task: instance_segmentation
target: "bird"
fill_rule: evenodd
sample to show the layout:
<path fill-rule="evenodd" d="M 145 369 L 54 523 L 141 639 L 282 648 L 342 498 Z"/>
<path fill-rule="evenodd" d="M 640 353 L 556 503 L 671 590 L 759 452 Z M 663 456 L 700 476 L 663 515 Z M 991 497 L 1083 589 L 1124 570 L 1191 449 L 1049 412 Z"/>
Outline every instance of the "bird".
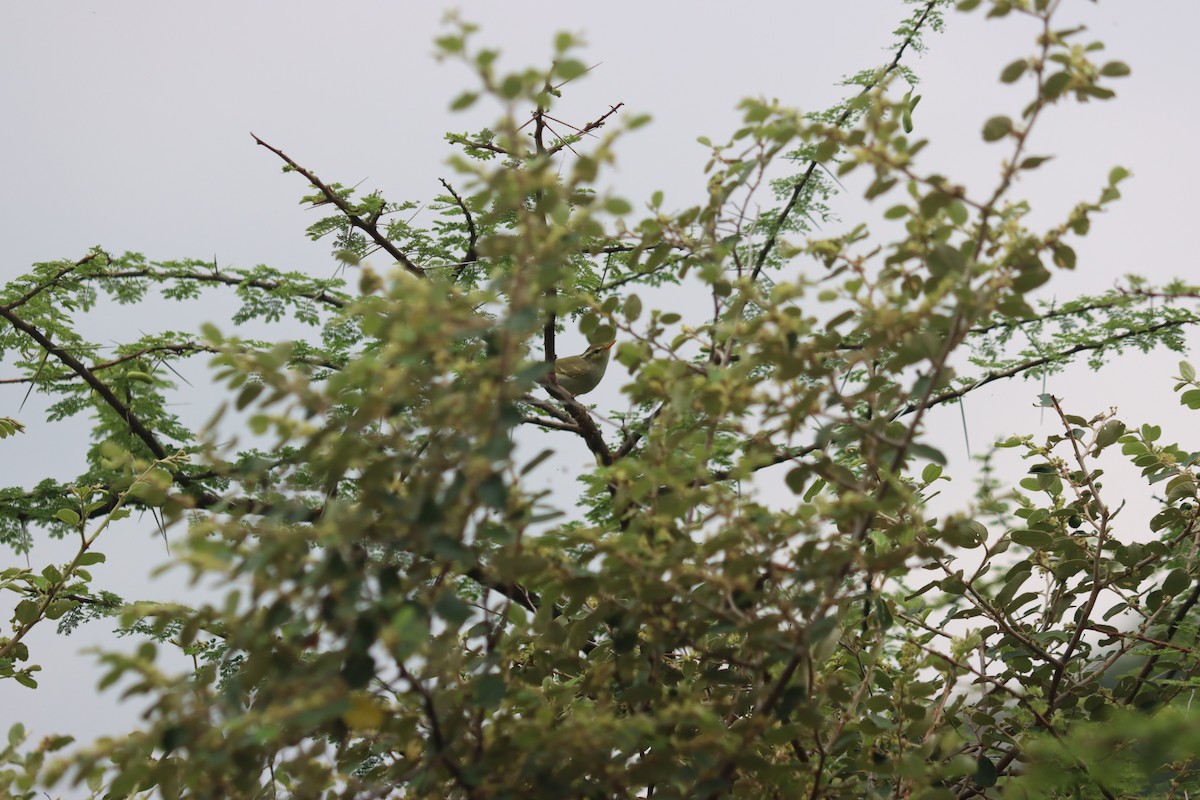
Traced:
<path fill-rule="evenodd" d="M 615 344 L 615 340 L 590 345 L 581 355 L 559 358 L 555 360 L 554 371 L 557 384 L 574 395 L 582 395 L 596 388 L 604 376 L 610 357 L 610 348 Z"/>

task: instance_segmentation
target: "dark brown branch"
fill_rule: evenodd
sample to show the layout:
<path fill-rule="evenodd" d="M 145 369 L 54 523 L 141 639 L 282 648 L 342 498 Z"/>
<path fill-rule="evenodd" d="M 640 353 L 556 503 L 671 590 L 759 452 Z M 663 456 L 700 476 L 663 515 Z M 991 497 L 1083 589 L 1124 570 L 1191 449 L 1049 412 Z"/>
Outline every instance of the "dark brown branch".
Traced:
<path fill-rule="evenodd" d="M 188 280 L 204 283 L 214 283 L 232 286 L 249 286 L 269 292 L 283 288 L 279 282 L 234 275 L 226 275 L 215 272 L 210 273 L 175 270 L 160 271 L 146 268 L 105 272 L 101 277 L 108 278 L 134 278 L 145 277 L 157 279 L 168 278 Z M 314 293 L 298 294 L 293 296 L 302 297 L 337 308 L 342 308 L 347 304 L 347 300 L 322 290 Z"/>
<path fill-rule="evenodd" d="M 30 301 L 40 293 L 53 286 L 62 278 L 79 267 L 88 263 L 99 255 L 104 255 L 107 260 L 107 255 L 101 251 L 95 251 L 63 268 L 51 278 L 35 286 L 19 298 L 4 306 L 7 310 L 12 310 Z"/>
<path fill-rule="evenodd" d="M 450 194 L 463 213 L 468 229 L 468 245 L 463 257 L 456 271 L 456 278 L 460 276 L 464 269 L 478 260 L 477 243 L 477 231 L 472 214 L 463 200 L 445 179 L 438 179 Z"/>
<path fill-rule="evenodd" d="M 113 392 L 108 385 L 98 378 L 93 371 L 64 349 L 57 346 L 43 333 L 7 308 L 0 306 L 0 315 L 14 327 L 27 335 L 44 350 L 53 355 L 77 374 L 124 420 L 131 430 L 146 446 L 156 459 L 165 459 L 169 454 L 154 434 L 141 421 Z"/>
<path fill-rule="evenodd" d="M 322 193 L 327 201 L 336 206 L 353 226 L 363 231 L 382 249 L 390 255 L 408 271 L 417 276 L 424 277 L 424 270 L 418 267 L 379 230 L 374 220 L 366 221 L 356 213 L 352 207 L 330 187 L 324 183 L 314 174 L 301 166 L 280 150 L 270 145 L 251 133 L 256 143 L 272 152 L 305 178 Z"/>
<path fill-rule="evenodd" d="M 1133 296 L 1150 299 L 1160 299 L 1168 302 L 1183 299 L 1200 299 L 1200 291 L 1191 290 L 1173 293 L 1167 292 L 1158 292 L 1149 290 L 1120 288 L 1118 290 L 1122 295 Z"/>
<path fill-rule="evenodd" d="M 949 390 L 930 398 L 926 405 L 931 407 L 955 400 L 974 390 L 994 381 L 1014 377 L 1022 373 L 1050 363 L 1060 361 L 1078 353 L 1097 349 L 1134 336 L 1153 333 L 1167 329 L 1200 322 L 1196 317 L 1190 319 L 1166 321 L 1147 328 L 1130 330 L 1097 342 L 1082 343 L 1066 350 L 1050 355 L 1029 360 L 1006 369 L 993 372 L 973 382 L 953 390 Z M 890 420 L 915 412 L 918 406 L 911 404 L 891 413 Z"/>
<path fill-rule="evenodd" d="M 753 471 L 796 460 L 812 453 L 823 449 L 824 445 L 813 444 L 802 447 L 790 448 L 779 452 L 767 463 L 755 467 Z M 711 472 L 707 483 L 726 481 L 732 478 L 732 470 L 719 470 Z"/>
<path fill-rule="evenodd" d="M 979 335 L 1003 328 L 1018 328 L 1025 325 L 1043 322 L 1060 317 L 1080 315 L 1092 311 L 1105 309 L 1124 304 L 1121 299 L 1111 299 L 1110 300 L 1087 304 L 1076 308 L 1064 308 L 1057 310 L 1052 310 L 1027 319 L 1010 319 L 971 328 L 968 333 L 972 335 Z"/>
<path fill-rule="evenodd" d="M 548 415 L 561 422 L 569 424 L 573 422 L 573 418 L 569 415 L 559 406 L 553 403 L 535 398 L 529 395 L 525 395 L 520 398 L 521 402 L 526 403 L 542 411 Z"/>
<path fill-rule="evenodd" d="M 476 565 L 462 574 L 484 587 L 514 601 L 531 612 L 535 613 L 539 610 L 541 602 L 539 595 L 516 583 L 500 581 L 486 573 L 482 567 Z M 559 616 L 561 611 L 554 615 Z"/>
<path fill-rule="evenodd" d="M 443 734 L 433 695 L 427 688 L 408 671 L 401 660 L 397 659 L 396 664 L 401 675 L 421 698 L 430 729 L 434 751 L 433 756 L 445 766 L 458 786 L 465 792 L 467 797 L 473 800 L 477 795 L 474 784 L 468 781 L 462 770 L 454 759 L 447 752 L 449 744 Z"/>
<path fill-rule="evenodd" d="M 769 718 L 782 697 L 785 689 L 805 657 L 804 652 L 794 654 L 785 666 L 778 679 L 774 681 L 767 695 L 756 706 L 749 716 L 752 719 Z M 709 800 L 714 800 L 724 794 L 736 771 L 740 750 L 726 759 L 724 764 L 717 771 L 716 777 L 722 783 L 705 796 Z M 753 728 L 747 727 L 747 736 Z"/>
<path fill-rule="evenodd" d="M 628 455 L 648 432 L 650 427 L 666 406 L 666 401 L 664 401 L 650 414 L 642 421 L 636 430 L 630 432 L 614 456 L 614 460 L 618 460 Z"/>
<path fill-rule="evenodd" d="M 533 416 L 523 416 L 520 421 L 524 424 L 530 424 L 552 430 L 559 430 L 574 433 L 579 433 L 579 427 L 572 423 L 564 423 L 549 419 Z"/>
<path fill-rule="evenodd" d="M 1179 626 L 1200 599 L 1200 581 L 1197 581 L 1191 593 L 1185 601 L 1176 611 L 1167 629 L 1166 638 L 1167 642 L 1174 638 Z M 1158 652 L 1149 657 L 1136 677 L 1134 685 L 1124 700 L 1126 705 L 1132 703 L 1154 669 L 1160 657 Z"/>
<path fill-rule="evenodd" d="M 544 359 L 549 368 L 546 378 L 548 382 L 558 385 L 554 371 L 554 365 L 557 359 L 555 349 L 555 337 L 556 315 L 552 313 L 548 313 L 546 322 L 543 328 L 543 337 Z M 556 297 L 557 291 L 552 287 L 546 290 L 547 299 L 552 300 Z"/>
<path fill-rule="evenodd" d="M 589 449 L 600 461 L 602 465 L 609 466 L 613 463 L 614 458 L 595 423 L 587 409 L 578 402 L 568 391 L 554 383 L 546 383 L 543 388 L 553 397 L 563 403 L 566 411 L 578 427 L 577 433 L 583 438 Z"/>
<path fill-rule="evenodd" d="M 1177 644 L 1170 641 L 1149 637 L 1135 631 L 1121 631 L 1109 625 L 1103 625 L 1089 622 L 1087 629 L 1107 636 L 1119 639 L 1141 642 L 1192 656 L 1200 656 L 1200 651 L 1195 648 Z M 1189 601 L 1194 605 L 1193 597 L 1200 597 L 1200 593 L 1193 589 L 1193 595 L 1189 596 Z"/>
<path fill-rule="evenodd" d="M 512 157 L 512 154 L 507 150 L 499 146 L 490 143 L 472 140 L 464 136 L 452 134 L 447 137 L 451 143 L 464 145 L 468 147 L 484 150 L 508 157 Z"/>
<path fill-rule="evenodd" d="M 217 350 L 208 346 L 188 343 L 173 345 L 163 345 L 146 348 L 106 362 L 96 363 L 86 367 L 93 372 L 98 372 L 156 353 L 169 353 L 187 355 L 198 353 L 217 353 Z M 0 385 L 31 383 L 36 381 L 36 376 L 32 378 L 6 378 L 0 379 Z M 65 374 L 48 377 L 48 381 L 63 380 L 71 376 Z"/>
<path fill-rule="evenodd" d="M 161 345 L 145 348 L 111 360 L 90 365 L 88 369 L 94 372 L 98 372 L 154 354 L 165 353 L 188 356 L 203 353 L 216 353 L 223 352 L 210 346 L 194 343 L 183 343 L 171 345 Z M 342 365 L 323 359 L 302 357 L 289 359 L 289 364 L 302 364 L 336 371 L 342 369 Z M 4 378 L 0 379 L 0 385 L 32 383 L 36 382 L 36 377 Z M 47 382 L 66 380 L 72 376 L 65 374 L 47 377 Z M 256 352 L 249 349 L 243 349 L 236 352 Z M 170 369 L 170 364 L 163 359 L 163 364 Z"/>
<path fill-rule="evenodd" d="M 799 181 L 794 185 L 788 201 L 771 226 L 771 233 L 756 257 L 754 266 L 750 276 L 751 283 L 756 280 L 764 267 L 769 255 L 776 245 L 780 231 L 796 207 L 818 165 L 818 161 L 812 160 Z M 939 0 L 929 0 L 908 36 L 900 43 L 890 64 L 879 73 L 874 81 L 863 87 L 859 94 L 861 96 L 875 89 L 889 75 L 898 68 L 905 51 L 912 43 Z M 834 123 L 834 127 L 840 127 L 846 123 L 853 111 L 853 106 L 849 104 Z"/>
<path fill-rule="evenodd" d="M 953 401 L 991 382 L 1014 377 L 1041 366 L 1066 359 L 1072 355 L 1110 345 L 1121 340 L 1170 328 L 1200 322 L 1200 318 L 1162 322 L 1148 328 L 1132 330 L 1110 337 L 1102 341 L 1079 344 L 1065 351 L 1029 360 L 1006 369 L 993 372 L 967 385 L 931 397 L 926 404 L 929 408 Z M 755 471 L 798 459 L 823 448 L 815 444 L 780 451 L 768 462 L 754 468 Z M 711 473 L 707 482 L 720 482 L 731 478 L 730 470 L 718 470 Z M 909 405 L 893 411 L 890 418 L 895 419 L 913 413 L 916 409 L 916 405 Z"/>
<path fill-rule="evenodd" d="M 1051 395 L 1050 400 L 1060 420 L 1085 484 L 1098 508 L 1098 513 L 1090 511 L 1085 514 L 1095 531 L 1095 554 L 1092 567 L 1091 588 L 1083 605 L 1076 613 L 1075 629 L 1065 647 L 1059 664 L 1055 667 L 1046 697 L 1047 706 L 1053 710 L 1058 700 L 1058 693 L 1072 657 L 1077 650 L 1103 588 L 1102 575 L 1104 564 L 1103 552 L 1110 533 L 1109 525 L 1113 515 L 1106 504 L 1100 501 L 1099 488 L 1094 481 L 1094 474 L 1089 468 L 1084 449 L 1073 434 L 1073 426 L 1062 409 L 1059 399 Z"/>
<path fill-rule="evenodd" d="M 623 106 L 623 102 L 620 102 L 614 106 L 610 106 L 609 110 L 597 119 L 587 123 L 581 128 L 576 129 L 580 138 L 602 127 L 610 116 L 614 115 Z M 553 156 L 565 147 L 569 146 L 570 139 L 562 139 L 558 144 L 550 148 L 547 152 L 548 155 Z"/>

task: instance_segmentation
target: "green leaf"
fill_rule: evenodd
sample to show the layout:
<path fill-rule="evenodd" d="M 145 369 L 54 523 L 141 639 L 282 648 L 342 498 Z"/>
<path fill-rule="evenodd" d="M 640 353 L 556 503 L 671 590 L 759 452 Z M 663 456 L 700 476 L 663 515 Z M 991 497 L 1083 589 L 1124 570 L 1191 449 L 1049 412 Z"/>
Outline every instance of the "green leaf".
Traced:
<path fill-rule="evenodd" d="M 1174 570 L 1164 579 L 1161 587 L 1163 592 L 1169 595 L 1178 596 L 1191 585 L 1192 580 L 1186 569 L 1181 567 Z"/>
<path fill-rule="evenodd" d="M 576 41 L 575 36 L 568 32 L 563 31 L 555 34 L 554 45 L 555 50 L 560 53 L 569 49 L 575 45 Z"/>
<path fill-rule="evenodd" d="M 45 614 L 46 618 L 52 620 L 56 620 L 60 618 L 71 609 L 76 607 L 77 603 L 71 600 L 63 599 L 59 599 L 51 602 L 47 607 Z"/>
<path fill-rule="evenodd" d="M 1071 75 L 1064 71 L 1059 71 L 1049 76 L 1044 82 L 1042 86 L 1042 95 L 1048 99 L 1052 99 L 1056 98 L 1066 90 L 1071 81 Z"/>
<path fill-rule="evenodd" d="M 927 464 L 922 473 L 922 482 L 928 484 L 933 482 L 941 476 L 943 471 L 943 466 L 935 463 Z"/>
<path fill-rule="evenodd" d="M 1021 529 L 1012 531 L 1010 535 L 1011 540 L 1018 544 L 1035 549 L 1040 549 L 1049 546 L 1053 540 L 1052 535 L 1046 531 L 1031 529 Z"/>
<path fill-rule="evenodd" d="M 968 219 L 968 210 L 966 204 L 960 200 L 955 199 L 946 205 L 947 215 L 954 224 L 960 226 L 965 225 Z"/>
<path fill-rule="evenodd" d="M 1196 372 L 1193 366 L 1188 361 L 1181 361 L 1179 364 L 1180 375 L 1183 380 L 1190 382 L 1196 380 Z"/>
<path fill-rule="evenodd" d="M 59 520 L 73 526 L 77 526 L 81 519 L 79 514 L 72 509 L 62 508 L 55 512 L 54 517 Z"/>
<path fill-rule="evenodd" d="M 631 294 L 626 298 L 624 306 L 624 314 L 627 321 L 632 323 L 638 319 L 642 312 L 642 302 L 637 294 Z"/>
<path fill-rule="evenodd" d="M 26 599 L 19 602 L 14 611 L 14 617 L 17 622 L 23 625 L 27 625 L 33 622 L 38 618 L 39 610 L 39 604 L 31 600 Z"/>
<path fill-rule="evenodd" d="M 444 590 L 439 594 L 434 607 L 438 614 L 454 628 L 458 628 L 470 618 L 472 614 L 471 608 L 452 590 Z"/>
<path fill-rule="evenodd" d="M 1106 77 L 1124 77 L 1131 74 L 1131 70 L 1129 66 L 1123 62 L 1119 61 L 1111 61 L 1103 65 L 1100 70 L 1100 74 Z"/>
<path fill-rule="evenodd" d="M 1115 443 L 1125 434 L 1126 428 L 1124 423 L 1118 420 L 1110 419 L 1103 424 L 1097 433 L 1095 445 L 1099 449 L 1103 449 Z"/>
<path fill-rule="evenodd" d="M 1001 72 L 1000 79 L 1003 83 L 1009 84 L 1018 80 L 1025 72 L 1028 67 L 1028 63 L 1026 59 L 1019 59 L 1008 64 Z"/>
<path fill-rule="evenodd" d="M 266 388 L 264 384 L 257 382 L 252 382 L 245 385 L 240 392 L 235 403 L 235 407 L 239 410 L 243 410 L 253 402 Z"/>
<path fill-rule="evenodd" d="M 935 465 L 945 466 L 947 462 L 945 455 L 939 450 L 933 447 L 915 441 L 909 448 L 910 452 L 913 456 L 934 462 Z"/>
<path fill-rule="evenodd" d="M 818 163 L 823 163 L 832 159 L 839 149 L 838 143 L 834 140 L 830 139 L 825 139 L 817 147 L 812 158 Z"/>
<path fill-rule="evenodd" d="M 622 198 L 614 197 L 609 197 L 604 202 L 604 210 L 610 214 L 617 216 L 624 215 L 632 212 L 632 207 L 630 203 Z"/>
<path fill-rule="evenodd" d="M 472 106 L 478 99 L 479 95 L 475 92 L 463 92 L 454 99 L 450 106 L 451 111 L 458 111 L 466 109 Z"/>
<path fill-rule="evenodd" d="M 965 268 L 966 258 L 958 248 L 945 245 L 936 245 L 928 256 L 927 261 L 930 272 L 934 277 L 941 278 L 948 274 L 958 274 Z"/>
<path fill-rule="evenodd" d="M 507 680 L 501 675 L 492 673 L 484 675 L 477 679 L 473 688 L 473 699 L 476 704 L 486 710 L 498 708 L 503 700 L 507 693 Z"/>
<path fill-rule="evenodd" d="M 462 37 L 453 35 L 435 38 L 434 43 L 439 49 L 448 54 L 454 54 L 462 51 L 464 47 L 464 41 Z"/>
<path fill-rule="evenodd" d="M 998 777 L 998 773 L 995 766 L 987 756 L 981 753 L 977 756 L 975 773 L 972 779 L 975 784 L 984 788 L 990 788 L 996 784 Z"/>
<path fill-rule="evenodd" d="M 788 487 L 794 494 L 799 495 L 803 492 L 811 471 L 803 467 L 796 467 L 788 471 L 785 477 L 785 482 Z"/>
<path fill-rule="evenodd" d="M 574 59 L 565 59 L 556 63 L 554 71 L 556 75 L 564 80 L 572 80 L 586 73 L 588 70 L 587 66 L 582 62 Z"/>
<path fill-rule="evenodd" d="M 1000 115 L 989 118 L 985 123 L 982 132 L 984 140 L 988 142 L 994 142 L 1000 140 L 1013 131 L 1013 125 L 1012 121 L 1009 117 Z"/>
<path fill-rule="evenodd" d="M 87 566 L 105 562 L 106 558 L 102 552 L 91 551 L 81 555 L 78 561 L 78 566 Z"/>
<path fill-rule="evenodd" d="M 1072 248 L 1061 242 L 1056 241 L 1051 244 L 1052 256 L 1055 264 L 1059 267 L 1065 269 L 1074 269 L 1076 265 L 1076 253 Z"/>
<path fill-rule="evenodd" d="M 898 179 L 893 177 L 880 177 L 872 182 L 864 193 L 864 197 L 869 200 L 886 193 L 898 183 Z"/>
<path fill-rule="evenodd" d="M 502 509 L 507 506 L 508 490 L 501 475 L 492 474 L 479 484 L 478 495 L 481 502 L 493 508 Z"/>
<path fill-rule="evenodd" d="M 555 451 L 547 447 L 541 451 L 530 461 L 521 468 L 520 475 L 524 476 L 531 472 L 546 460 L 553 455 Z"/>

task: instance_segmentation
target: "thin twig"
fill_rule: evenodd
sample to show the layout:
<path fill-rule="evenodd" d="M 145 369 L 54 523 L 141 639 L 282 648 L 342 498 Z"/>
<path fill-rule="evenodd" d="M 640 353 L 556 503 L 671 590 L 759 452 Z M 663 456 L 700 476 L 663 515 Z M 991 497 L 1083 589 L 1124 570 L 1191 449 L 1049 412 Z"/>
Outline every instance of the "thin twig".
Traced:
<path fill-rule="evenodd" d="M 456 280 L 467 266 L 474 263 L 478 260 L 477 245 L 477 231 L 473 217 L 465 202 L 445 179 L 439 179 L 458 205 L 464 216 L 468 229 L 468 244 L 462 260 L 458 263 L 456 271 Z"/>
<path fill-rule="evenodd" d="M 0 316 L 7 320 L 13 327 L 30 337 L 44 350 L 54 356 L 78 375 L 115 411 L 120 419 L 124 420 L 131 430 L 147 447 L 156 460 L 164 460 L 169 455 L 157 438 L 127 406 L 116 396 L 108 385 L 97 377 L 94 372 L 67 351 L 54 344 L 46 335 L 5 307 L 0 307 Z"/>
<path fill-rule="evenodd" d="M 346 201 L 314 174 L 300 165 L 280 150 L 272 146 L 251 133 L 256 143 L 272 152 L 305 178 L 324 195 L 326 201 L 336 206 L 353 226 L 363 231 L 380 247 L 412 274 L 424 277 L 424 271 L 418 267 L 381 232 L 373 221 L 364 221 Z"/>

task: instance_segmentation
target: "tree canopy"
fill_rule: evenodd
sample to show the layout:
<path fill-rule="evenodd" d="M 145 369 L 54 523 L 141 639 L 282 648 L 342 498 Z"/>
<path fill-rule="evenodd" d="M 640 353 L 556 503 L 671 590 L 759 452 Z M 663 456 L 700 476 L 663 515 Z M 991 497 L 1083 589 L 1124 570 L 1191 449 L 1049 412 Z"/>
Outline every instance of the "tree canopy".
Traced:
<path fill-rule="evenodd" d="M 958 11 L 1035 19 L 1037 39 L 998 76 L 1028 91 L 1019 115 L 986 117 L 981 134 L 999 153 L 997 181 L 981 195 L 922 167 L 915 79 L 907 60 L 948 20 L 949 0 L 910 2 L 887 61 L 850 77 L 846 101 L 816 113 L 760 98 L 742 102 L 742 127 L 711 148 L 706 196 L 675 210 L 658 194 L 637 203 L 604 188 L 623 134 L 647 123 L 615 103 L 583 123 L 559 119 L 555 102 L 589 71 L 572 34 L 558 35 L 552 65 L 505 73 L 472 25 L 454 20 L 436 46 L 479 78 L 451 108 L 493 99 L 506 111 L 489 129 L 448 133 L 453 173 L 422 225 L 411 203 L 333 182 L 276 142 L 253 140 L 307 187 L 302 201 L 327 213 L 307 233 L 329 241 L 341 267 L 334 278 L 94 250 L 75 260 L 41 263 L 0 291 L 0 351 L 11 384 L 53 398 L 49 420 L 91 419 L 89 444 L 75 478 L 0 489 L 0 544 L 35 558 L 37 536 L 79 541 L 69 562 L 4 568 L 0 584 L 18 599 L 0 647 L 0 678 L 37 689 L 38 654 L 25 640 L 34 627 L 109 619 L 143 644 L 103 654 L 102 689 L 120 681 L 148 706 L 143 725 L 126 736 L 79 744 L 64 735 L 31 743 L 17 722 L 0 757 L 0 792 L 25 799 L 82 785 L 98 797 L 921 797 L 1181 797 L 1199 789 L 1200 724 L 1189 704 L 1197 673 L 1197 451 L 1162 440 L 1161 428 L 1042 393 L 1054 433 L 996 442 L 1029 460 L 1024 475 L 987 471 L 972 506 L 934 517 L 928 504 L 950 474 L 928 431 L 929 414 L 998 379 L 1044 376 L 1081 357 L 1098 367 L 1126 349 L 1181 348 L 1197 289 L 1181 282 L 1157 289 L 1133 277 L 1122 289 L 1046 304 L 1038 293 L 1057 271 L 1083 269 L 1073 245 L 1119 194 L 1128 172 L 1118 165 L 1055 226 L 1034 230 L 1027 219 L 1037 199 L 1015 196 L 1020 173 L 1053 167 L 1031 149 L 1041 120 L 1077 102 L 1108 100 L 1129 69 L 1081 31 L 1057 25 L 1058 0 L 962 0 Z M 222 587 L 223 599 L 193 607 L 119 596 L 104 587 L 105 536 L 135 511 L 149 512 L 171 540 L 175 567 Z M 87 338 L 83 321 L 101 303 L 198 302 L 213 293 L 237 298 L 230 321 L 109 344 Z M 630 412 L 599 411 L 557 384 L 551 369 L 569 327 L 594 344 L 617 340 L 604 382 L 619 385 Z M 184 361 L 206 359 L 230 398 L 204 429 L 190 430 L 171 409 Z M 821 236 L 845 177 L 863 175 L 877 216 L 834 238 Z M 1123 502 L 1139 491 L 1161 504 L 1148 532 L 1121 525 Z M 1107 488 L 1102 461 L 1130 459 L 1146 486 Z M 1176 388 L 1184 405 L 1200 409 L 1200 379 L 1183 361 Z M 176 676 L 157 660 L 164 647 L 187 653 L 195 669 Z M 2 418 L 0 447 L 20 448 L 21 419 Z M 571 483 L 540 489 L 549 465 L 565 465 Z M 766 490 L 762 476 L 782 474 L 788 497 Z M 279 336 L 237 335 L 252 320 Z"/>

